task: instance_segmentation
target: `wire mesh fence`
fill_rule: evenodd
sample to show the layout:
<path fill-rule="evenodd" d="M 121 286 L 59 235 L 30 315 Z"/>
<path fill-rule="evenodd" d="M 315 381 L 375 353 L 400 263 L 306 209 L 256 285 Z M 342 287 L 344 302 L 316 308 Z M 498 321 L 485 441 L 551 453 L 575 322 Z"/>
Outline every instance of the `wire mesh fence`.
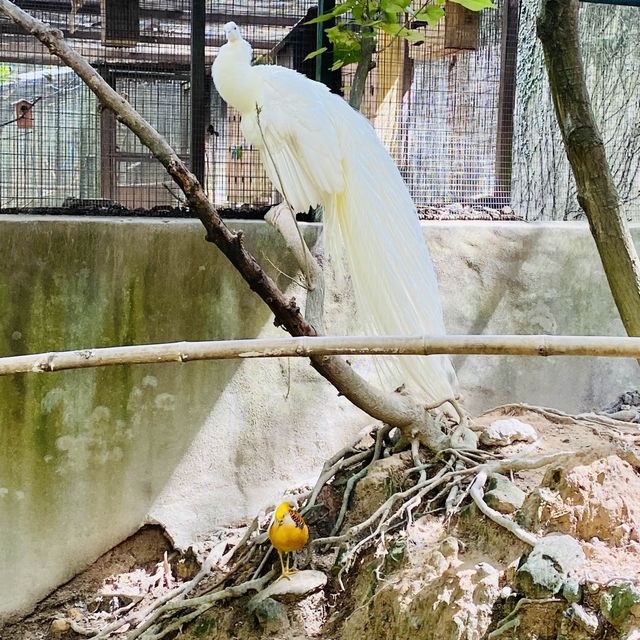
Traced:
<path fill-rule="evenodd" d="M 399 167 L 424 217 L 509 217 L 511 211 L 527 219 L 572 219 L 580 213 L 555 122 L 533 26 L 536 0 L 499 0 L 496 9 L 474 14 L 449 1 L 446 18 L 435 28 L 417 22 L 411 25 L 422 32 L 426 42 L 416 47 L 399 38 L 380 36 L 375 66 L 369 76 L 362 108 Z M 103 77 L 155 126 L 201 179 L 212 202 L 221 207 L 266 206 L 279 200 L 263 170 L 258 152 L 245 143 L 239 128 L 239 116 L 219 98 L 210 80 L 210 66 L 223 39 L 222 25 L 234 19 L 252 44 L 257 63 L 277 62 L 325 82 L 348 98 L 355 66 L 330 73 L 331 51 L 317 64 L 304 58 L 317 47 L 317 26 L 305 24 L 317 14 L 316 2 L 304 0 L 22 0 L 17 3 L 37 17 L 63 31 L 68 41 L 89 59 Z M 143 145 L 106 110 L 101 110 L 91 92 L 67 69 L 61 66 L 36 40 L 0 18 L 0 211 L 40 208 L 52 209 L 79 203 L 107 207 L 114 203 L 128 208 L 166 211 L 182 203 L 182 196 Z M 638 44 L 640 10 L 630 7 L 590 6 L 581 9 L 585 60 L 597 115 L 601 120 L 618 185 L 628 215 L 640 217 L 638 108 L 640 103 Z"/>
<path fill-rule="evenodd" d="M 391 152 L 405 179 L 419 208 L 436 212 L 443 204 L 458 203 L 496 208 L 509 203 L 509 176 L 511 140 L 511 123 L 507 116 L 512 110 L 515 82 L 514 67 L 515 37 L 507 38 L 505 14 L 511 8 L 508 2 L 499 2 L 496 10 L 474 13 L 452 3 L 447 6 L 447 16 L 435 29 L 421 24 L 413 25 L 423 32 L 425 43 L 417 47 L 390 37 L 383 38 L 363 110 L 370 118 L 380 137 Z M 510 19 L 517 21 L 517 13 L 510 12 Z"/>
<path fill-rule="evenodd" d="M 0 85 L 0 115 L 3 125 L 0 129 L 0 202 L 3 207 L 58 206 L 69 196 L 94 197 L 99 191 L 99 125 L 96 100 L 91 93 L 71 70 L 63 67 L 18 63 L 11 66 L 12 79 Z"/>
<path fill-rule="evenodd" d="M 132 208 L 177 203 L 166 173 L 134 136 L 107 111 L 101 111 L 92 93 L 70 70 L 62 66 L 32 36 L 23 34 L 11 23 L 3 20 L 0 24 L 0 69 L 4 70 L 0 84 L 0 118 L 7 125 L 0 127 L 0 207 L 60 207 L 73 200 L 93 201 L 110 200 Z M 188 3 L 155 0 L 103 2 L 51 0 L 26 0 L 18 4 L 36 17 L 62 31 L 66 39 L 96 67 L 100 74 L 164 135 L 182 157 L 189 158 L 188 134 L 190 119 L 184 96 L 188 91 L 190 63 Z M 20 105 L 27 110 L 27 117 L 15 120 Z"/>

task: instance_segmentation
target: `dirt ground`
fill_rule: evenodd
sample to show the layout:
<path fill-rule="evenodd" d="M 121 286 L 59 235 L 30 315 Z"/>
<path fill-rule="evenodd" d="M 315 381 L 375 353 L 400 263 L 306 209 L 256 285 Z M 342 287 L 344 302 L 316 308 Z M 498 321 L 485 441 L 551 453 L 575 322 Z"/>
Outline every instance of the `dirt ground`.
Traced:
<path fill-rule="evenodd" d="M 484 612 L 476 602 L 474 623 L 492 630 L 496 624 L 485 617 L 499 615 L 498 598 L 508 581 L 509 566 L 527 547 L 508 532 L 475 511 L 472 518 L 446 518 L 436 515 L 416 521 L 407 535 L 421 555 L 398 563 L 398 568 L 384 564 L 383 574 L 372 581 L 366 561 L 354 566 L 343 593 L 330 568 L 316 558 L 314 568 L 328 569 L 329 583 L 323 590 L 297 600 L 285 599 L 286 621 L 275 632 L 247 611 L 248 596 L 212 609 L 174 637 L 193 638 L 324 638 L 373 637 L 366 634 L 377 607 L 384 607 L 390 622 L 404 629 L 405 619 L 400 612 L 413 610 L 408 593 L 420 583 L 423 595 L 434 589 L 461 591 L 460 600 L 464 599 L 464 579 L 477 591 L 477 581 L 493 581 L 491 572 L 477 568 L 490 565 L 497 571 L 493 604 Z M 589 526 L 598 526 L 588 494 L 599 490 L 598 501 L 609 509 L 599 514 L 604 533 L 581 541 L 587 559 L 584 580 L 601 585 L 623 580 L 637 584 L 640 574 L 640 496 L 617 496 L 622 475 L 627 474 L 626 482 L 640 482 L 636 445 L 640 432 L 638 425 L 628 422 L 570 417 L 551 409 L 531 408 L 521 405 L 507 405 L 472 419 L 472 430 L 480 431 L 498 419 L 516 417 L 534 428 L 538 437 L 533 443 L 518 442 L 499 448 L 500 457 L 532 457 L 559 451 L 592 450 L 626 451 L 629 463 L 614 456 L 605 464 L 621 466 L 621 476 L 609 480 L 598 477 L 594 466 L 563 471 L 563 486 L 573 483 L 586 494 L 563 501 L 560 489 L 555 501 L 538 510 L 530 508 L 539 531 L 563 532 L 567 528 L 579 532 L 589 517 Z M 54 638 L 66 640 L 83 637 L 72 629 L 106 624 L 125 611 L 145 606 L 198 573 L 200 558 L 174 550 L 160 526 L 147 526 L 97 560 L 85 571 L 43 600 L 28 617 L 0 626 L 0 640 L 41 640 Z M 535 504 L 534 495 L 540 485 L 551 483 L 548 467 L 510 474 L 514 483 L 528 495 L 524 506 Z M 454 536 L 456 563 L 424 575 L 437 549 Z M 615 528 L 605 517 L 615 518 L 621 504 L 625 513 L 618 538 L 607 539 L 607 531 Z M 563 613 L 556 602 L 544 614 L 558 626 Z M 568 509 L 578 509 L 578 501 L 583 503 L 575 518 L 565 518 Z M 538 635 L 503 636 L 509 638 L 548 637 L 540 631 Z M 127 637 L 127 626 L 112 637 Z M 445 586 L 455 572 L 455 587 Z M 549 621 L 552 639 L 558 631 Z M 428 614 L 414 612 L 412 620 Z M 398 629 L 392 637 L 404 637 Z M 428 605 L 436 611 L 436 600 Z M 384 636 L 384 628 L 375 632 Z"/>

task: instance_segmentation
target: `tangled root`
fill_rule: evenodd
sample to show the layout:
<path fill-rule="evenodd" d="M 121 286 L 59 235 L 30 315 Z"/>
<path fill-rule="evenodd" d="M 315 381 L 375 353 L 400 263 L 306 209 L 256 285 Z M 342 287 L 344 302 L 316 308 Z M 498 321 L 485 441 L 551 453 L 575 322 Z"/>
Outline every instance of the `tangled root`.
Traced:
<path fill-rule="evenodd" d="M 325 462 L 317 482 L 307 496 L 301 511 L 313 530 L 315 524 L 326 524 L 328 508 L 321 503 L 321 496 L 331 496 L 336 504 L 333 523 L 328 535 L 317 537 L 309 544 L 306 559 L 307 565 L 330 554 L 338 569 L 338 584 L 344 589 L 343 578 L 368 549 L 375 547 L 376 557 L 381 558 L 380 569 L 395 539 L 393 534 L 409 527 L 416 518 L 427 513 L 441 513 L 450 519 L 469 498 L 484 515 L 529 545 L 534 545 L 538 538 L 510 518 L 489 507 L 484 500 L 484 487 L 491 474 L 514 472 L 538 468 L 586 456 L 612 454 L 612 446 L 598 453 L 592 449 L 584 452 L 566 451 L 532 457 L 502 458 L 478 448 L 451 448 L 426 456 L 417 437 L 403 443 L 391 427 L 383 425 L 370 431 L 371 443 L 363 447 L 362 438 L 341 450 Z M 269 566 L 273 556 L 267 533 L 269 517 L 265 515 L 254 519 L 240 534 L 235 530 L 221 529 L 216 533 L 218 541 L 195 577 L 172 590 L 143 609 L 136 605 L 102 629 L 86 629 L 73 622 L 73 630 L 83 635 L 105 640 L 117 631 L 120 638 L 126 624 L 130 629 L 126 640 L 160 640 L 196 619 L 216 604 L 260 590 L 275 576 L 276 571 Z M 411 466 L 404 471 L 400 485 L 371 515 L 354 524 L 348 524 L 351 499 L 357 483 L 368 474 L 375 462 L 394 453 L 403 445 L 411 454 Z M 555 420 L 584 422 L 585 427 L 621 431 L 620 423 L 594 415 L 573 417 L 552 410 L 526 406 L 526 410 L 538 410 Z M 508 410 L 523 410 L 522 405 L 509 405 Z M 451 429 L 451 424 L 443 424 L 443 430 Z"/>

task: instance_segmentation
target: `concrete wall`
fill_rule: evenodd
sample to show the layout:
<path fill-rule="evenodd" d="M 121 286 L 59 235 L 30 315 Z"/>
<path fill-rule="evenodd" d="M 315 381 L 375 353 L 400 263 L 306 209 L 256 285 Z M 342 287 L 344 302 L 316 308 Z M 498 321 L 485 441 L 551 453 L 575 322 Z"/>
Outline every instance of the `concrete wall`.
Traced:
<path fill-rule="evenodd" d="M 626 335 L 611 296 L 596 248 L 586 223 L 502 223 L 452 222 L 425 225 L 429 238 L 429 245 L 438 272 L 449 333 L 481 334 Z M 525 402 L 554 407 L 573 412 L 589 410 L 607 404 L 627 388 L 637 388 L 640 383 L 640 371 L 633 359 L 573 357 L 548 357 L 459 356 L 454 361 L 468 406 L 475 411 L 508 402 Z M 640 225 L 631 225 L 636 248 L 640 246 Z"/>
<path fill-rule="evenodd" d="M 0 377 L 0 617 L 27 607 L 147 521 L 162 521 L 179 545 L 187 545 L 215 525 L 252 514 L 291 487 L 312 480 L 324 458 L 370 420 L 347 403 L 301 359 L 136 366 Z M 1 217 L 0 229 L 0 354 L 14 354 L 108 345 L 282 335 L 272 324 L 269 312 L 226 263 L 216 248 L 204 242 L 202 229 L 196 221 L 33 218 Z M 580 225 L 530 226 L 518 224 L 446 223 L 428 225 L 429 243 L 439 275 L 450 333 L 534 333 L 623 334 L 587 227 Z M 464 357 L 455 360 L 469 407 L 476 410 L 507 401 L 535 402 L 570 410 L 588 409 L 637 384 L 636 362 L 592 359 Z M 267 258 L 288 274 L 295 271 L 276 233 L 261 223 L 241 223 L 249 248 L 284 288 L 289 281 L 270 266 Z M 328 323 L 334 332 L 357 332 L 350 301 L 343 295 L 328 298 Z M 310 224 L 304 228 L 309 241 L 316 239 L 318 228 Z"/>

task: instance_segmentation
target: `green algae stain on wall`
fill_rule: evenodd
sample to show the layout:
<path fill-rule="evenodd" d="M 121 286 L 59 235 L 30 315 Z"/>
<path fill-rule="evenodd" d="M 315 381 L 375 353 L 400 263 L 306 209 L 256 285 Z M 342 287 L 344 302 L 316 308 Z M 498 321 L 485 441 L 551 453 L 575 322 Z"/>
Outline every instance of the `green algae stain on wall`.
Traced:
<path fill-rule="evenodd" d="M 102 552 L 136 529 L 236 370 L 237 361 L 127 366 L 0 377 L 0 575 L 15 574 L 15 558 L 25 567 L 41 565 L 44 571 L 58 572 L 60 581 L 69 577 L 88 560 L 85 549 Z M 1 220 L 0 249 L 0 352 L 5 355 L 106 346 L 161 342 L 255 337 L 272 316 L 264 304 L 249 290 L 215 247 L 206 243 L 197 223 L 30 218 Z M 295 271 L 283 247 L 266 225 L 254 225 L 249 235 L 258 255 L 266 255 L 284 271 Z M 20 601 L 19 591 L 33 589 L 34 577 L 24 570 L 11 588 L 0 585 L 0 616 Z"/>

